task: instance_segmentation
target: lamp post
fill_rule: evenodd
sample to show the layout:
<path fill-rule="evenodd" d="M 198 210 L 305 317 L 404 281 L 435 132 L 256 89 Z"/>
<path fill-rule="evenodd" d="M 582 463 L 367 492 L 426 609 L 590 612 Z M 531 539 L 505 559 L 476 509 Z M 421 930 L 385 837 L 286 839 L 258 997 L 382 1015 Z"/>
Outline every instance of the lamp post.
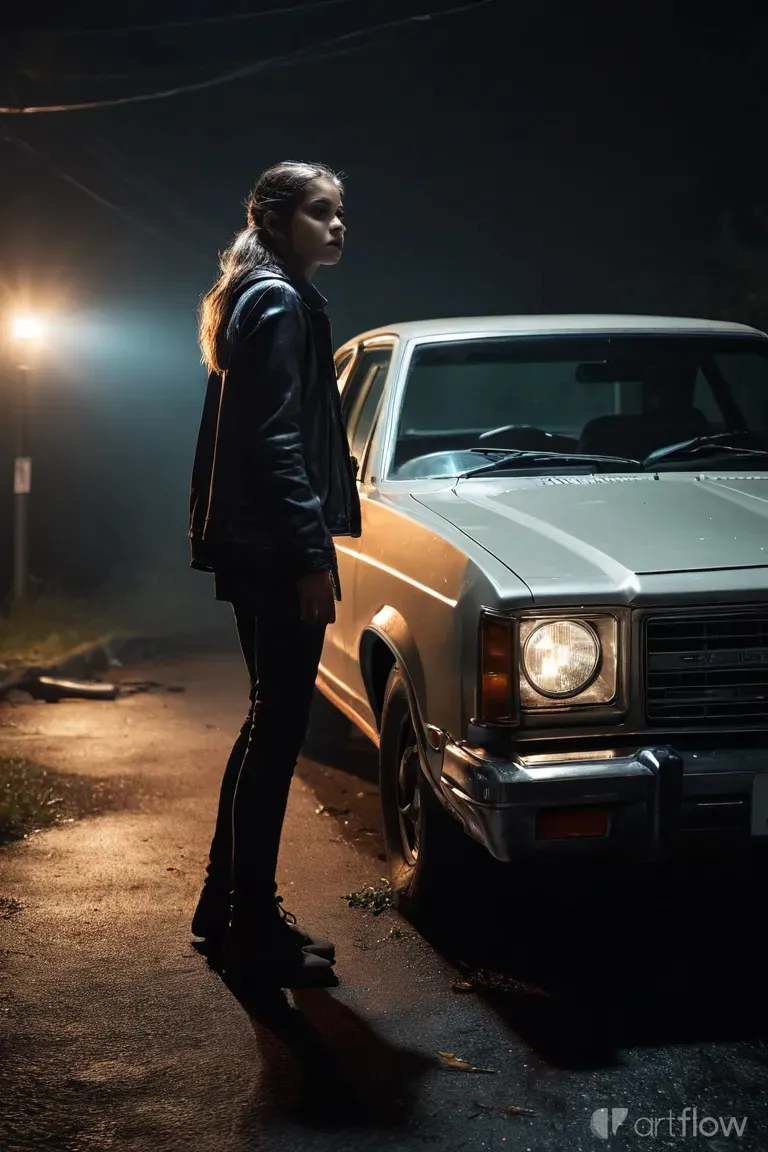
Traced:
<path fill-rule="evenodd" d="M 11 331 L 17 355 L 16 435 L 14 469 L 14 531 L 13 598 L 15 604 L 19 604 L 26 598 L 28 583 L 29 498 L 31 490 L 31 458 L 26 454 L 27 444 L 26 428 L 29 379 L 33 367 L 34 355 L 40 346 L 44 333 L 43 324 L 39 318 L 31 315 L 21 315 L 14 318 Z"/>

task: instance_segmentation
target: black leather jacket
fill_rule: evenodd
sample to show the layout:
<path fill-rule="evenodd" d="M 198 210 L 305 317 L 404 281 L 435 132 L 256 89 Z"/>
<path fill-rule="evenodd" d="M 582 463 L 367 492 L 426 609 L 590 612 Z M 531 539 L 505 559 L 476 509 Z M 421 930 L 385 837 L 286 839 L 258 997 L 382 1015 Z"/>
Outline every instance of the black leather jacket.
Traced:
<path fill-rule="evenodd" d="M 247 277 L 234 302 L 227 330 L 227 359 L 225 371 L 209 375 L 192 472 L 189 513 L 191 568 L 213 572 L 232 566 L 233 557 L 279 557 L 298 573 L 330 569 L 340 599 L 333 535 L 361 535 L 360 503 L 341 408 L 334 362 L 331 330 L 322 295 L 308 282 L 291 281 L 285 273 L 261 270 Z"/>

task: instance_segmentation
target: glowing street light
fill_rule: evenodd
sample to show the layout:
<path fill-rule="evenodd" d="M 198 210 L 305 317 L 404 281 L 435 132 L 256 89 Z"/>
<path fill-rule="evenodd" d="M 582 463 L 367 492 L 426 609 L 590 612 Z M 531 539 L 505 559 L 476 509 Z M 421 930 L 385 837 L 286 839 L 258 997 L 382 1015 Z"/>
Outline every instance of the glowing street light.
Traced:
<path fill-rule="evenodd" d="M 12 335 L 15 340 L 40 343 L 44 335 L 45 329 L 44 323 L 39 317 L 28 314 L 13 317 L 11 328 Z"/>

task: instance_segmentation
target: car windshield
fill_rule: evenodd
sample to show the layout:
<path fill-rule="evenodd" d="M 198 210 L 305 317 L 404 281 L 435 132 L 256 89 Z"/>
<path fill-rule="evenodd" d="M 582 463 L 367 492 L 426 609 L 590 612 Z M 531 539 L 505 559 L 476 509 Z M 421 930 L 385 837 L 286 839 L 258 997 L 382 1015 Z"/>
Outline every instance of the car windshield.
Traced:
<path fill-rule="evenodd" d="M 768 448 L 768 340 L 743 335 L 592 335 L 586 336 L 510 337 L 455 340 L 416 346 L 405 382 L 390 473 L 395 478 L 459 475 L 481 465 L 484 448 L 490 461 L 502 450 L 555 454 L 555 462 L 530 460 L 530 471 L 542 473 L 586 467 L 576 459 L 556 461 L 557 453 L 618 457 L 641 462 L 660 449 L 700 437 L 716 437 L 704 450 L 663 453 L 653 461 L 655 469 L 768 469 L 768 457 L 759 455 Z M 735 433 L 730 450 L 728 433 Z"/>

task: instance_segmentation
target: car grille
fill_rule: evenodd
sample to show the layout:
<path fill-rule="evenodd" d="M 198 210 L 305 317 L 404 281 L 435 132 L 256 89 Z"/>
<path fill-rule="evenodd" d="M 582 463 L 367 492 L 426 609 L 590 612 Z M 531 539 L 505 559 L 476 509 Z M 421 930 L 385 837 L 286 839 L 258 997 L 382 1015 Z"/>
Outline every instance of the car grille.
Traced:
<path fill-rule="evenodd" d="M 646 622 L 646 713 L 649 721 L 674 724 L 691 722 L 762 727 L 768 723 L 768 612 L 767 608 L 757 612 L 727 612 L 688 616 L 668 615 L 649 618 Z"/>
<path fill-rule="evenodd" d="M 681 831 L 690 833 L 729 832 L 750 835 L 750 796 L 736 795 L 730 793 L 723 795 L 710 794 L 686 797 L 681 804 L 680 823 Z"/>

